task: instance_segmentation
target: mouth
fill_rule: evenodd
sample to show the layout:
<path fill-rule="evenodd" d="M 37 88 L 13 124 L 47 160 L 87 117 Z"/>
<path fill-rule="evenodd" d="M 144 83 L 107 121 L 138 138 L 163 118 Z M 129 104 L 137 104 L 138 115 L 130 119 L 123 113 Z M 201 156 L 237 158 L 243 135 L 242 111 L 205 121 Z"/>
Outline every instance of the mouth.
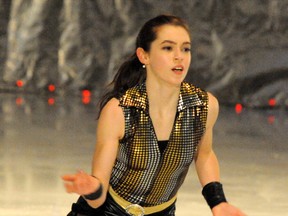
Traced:
<path fill-rule="evenodd" d="M 182 66 L 177 66 L 173 68 L 172 67 L 172 71 L 179 73 L 183 72 L 184 71 L 184 67 Z"/>

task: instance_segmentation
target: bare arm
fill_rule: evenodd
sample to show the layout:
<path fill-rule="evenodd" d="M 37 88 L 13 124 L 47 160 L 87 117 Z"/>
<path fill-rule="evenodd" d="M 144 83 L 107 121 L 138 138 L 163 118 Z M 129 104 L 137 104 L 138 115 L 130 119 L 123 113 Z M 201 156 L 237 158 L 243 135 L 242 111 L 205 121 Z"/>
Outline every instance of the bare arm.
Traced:
<path fill-rule="evenodd" d="M 208 93 L 209 99 L 209 104 L 207 120 L 206 127 L 206 131 L 200 142 L 196 159 L 195 165 L 199 180 L 202 186 L 204 186 L 211 182 L 219 182 L 220 178 L 219 165 L 218 160 L 213 150 L 212 145 L 213 132 L 213 128 L 217 119 L 219 111 L 219 105 L 217 100 L 212 94 Z M 245 216 L 245 214 L 235 207 L 225 202 L 223 202 L 212 208 L 212 212 L 214 216 Z"/>
<path fill-rule="evenodd" d="M 105 106 L 101 112 L 100 117 L 98 123 L 96 135 L 96 145 L 93 159 L 92 170 L 92 174 L 98 178 L 93 178 L 92 176 L 82 172 L 72 175 L 66 175 L 62 177 L 66 183 L 65 182 L 66 191 L 70 193 L 76 193 L 80 195 L 84 195 L 92 193 L 100 187 L 100 181 L 103 186 L 103 192 L 100 198 L 92 201 L 87 200 L 92 207 L 96 208 L 103 204 L 106 198 L 107 191 L 109 186 L 109 182 L 112 169 L 117 155 L 119 140 L 123 137 L 124 133 L 124 118 L 122 110 L 117 99 L 111 99 Z"/>
<path fill-rule="evenodd" d="M 206 126 L 206 131 L 200 142 L 198 149 L 198 152 L 195 163 L 196 169 L 200 183 L 203 186 L 210 182 L 214 181 L 218 181 L 220 180 L 219 171 L 219 167 L 217 158 L 213 150 L 212 145 L 213 132 L 213 128 L 218 116 L 219 107 L 217 99 L 212 95 L 208 93 L 209 97 L 209 104 L 207 121 Z"/>

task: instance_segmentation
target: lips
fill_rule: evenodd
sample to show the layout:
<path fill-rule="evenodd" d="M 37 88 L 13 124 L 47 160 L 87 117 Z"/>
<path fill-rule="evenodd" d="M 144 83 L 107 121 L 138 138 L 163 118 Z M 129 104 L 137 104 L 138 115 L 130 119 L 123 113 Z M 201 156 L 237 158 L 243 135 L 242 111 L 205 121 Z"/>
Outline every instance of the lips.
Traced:
<path fill-rule="evenodd" d="M 178 66 L 176 66 L 172 68 L 172 71 L 176 72 L 180 73 L 178 72 L 183 72 L 184 71 L 184 67 L 180 65 Z"/>

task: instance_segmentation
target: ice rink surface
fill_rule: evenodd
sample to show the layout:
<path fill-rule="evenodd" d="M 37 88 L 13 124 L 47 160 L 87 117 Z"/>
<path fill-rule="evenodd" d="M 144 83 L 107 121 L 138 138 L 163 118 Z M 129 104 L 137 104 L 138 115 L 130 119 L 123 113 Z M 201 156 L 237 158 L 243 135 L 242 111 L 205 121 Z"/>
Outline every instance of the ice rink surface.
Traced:
<path fill-rule="evenodd" d="M 75 202 L 78 196 L 65 193 L 60 175 L 72 173 L 80 169 L 90 172 L 91 166 L 91 161 L 95 143 L 96 113 L 95 99 L 78 97 L 69 97 L 57 98 L 45 96 L 5 94 L 0 94 L 0 216 L 64 216 L 69 212 L 72 202 Z M 219 117 L 214 132 L 214 148 L 219 160 L 221 169 L 221 178 L 228 201 L 241 209 L 250 216 L 288 216 L 288 203 L 287 199 L 288 189 L 288 111 L 283 109 L 255 110 L 245 108 L 236 114 L 234 107 L 227 107 L 221 106 Z M 193 164 L 178 197 L 176 216 L 207 216 L 212 215 L 201 193 L 201 189 Z"/>

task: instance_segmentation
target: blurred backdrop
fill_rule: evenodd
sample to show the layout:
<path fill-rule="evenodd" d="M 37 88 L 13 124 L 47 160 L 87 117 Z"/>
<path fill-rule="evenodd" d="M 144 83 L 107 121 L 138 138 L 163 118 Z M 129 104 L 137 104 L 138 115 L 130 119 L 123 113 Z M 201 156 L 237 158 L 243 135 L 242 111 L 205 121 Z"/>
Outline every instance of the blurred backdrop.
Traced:
<path fill-rule="evenodd" d="M 193 36 L 192 63 L 187 80 L 214 93 L 222 104 L 232 105 L 239 104 L 249 107 L 288 107 L 288 0 L 183 0 L 179 1 L 171 0 L 96 0 L 0 0 L 0 92 L 12 92 L 16 91 L 38 93 L 52 92 L 56 94 L 76 94 L 80 91 L 89 90 L 93 93 L 98 91 L 111 80 L 120 62 L 133 51 L 135 38 L 140 27 L 148 19 L 162 13 L 171 13 L 182 17 L 188 21 Z"/>

